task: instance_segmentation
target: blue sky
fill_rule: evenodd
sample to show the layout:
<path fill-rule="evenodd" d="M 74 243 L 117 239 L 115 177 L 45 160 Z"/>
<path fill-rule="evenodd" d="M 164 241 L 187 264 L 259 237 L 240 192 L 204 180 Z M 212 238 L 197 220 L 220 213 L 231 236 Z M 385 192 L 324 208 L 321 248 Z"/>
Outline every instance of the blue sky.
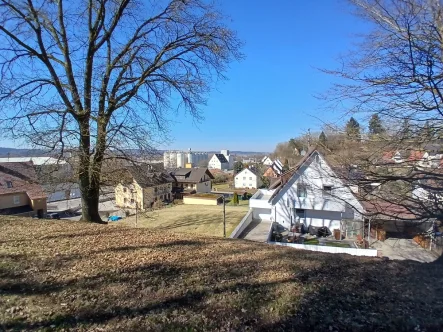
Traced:
<path fill-rule="evenodd" d="M 174 140 L 169 147 L 179 149 L 193 148 L 193 150 L 217 150 L 223 148 L 246 151 L 273 151 L 278 142 L 286 141 L 293 137 L 305 132 L 309 128 L 313 131 L 320 129 L 323 121 L 337 121 L 341 114 L 332 110 L 326 112 L 323 108 L 323 103 L 313 96 L 328 89 L 334 78 L 320 72 L 317 68 L 339 68 L 338 56 L 346 54 L 356 41 L 355 35 L 364 31 L 364 24 L 352 14 L 352 8 L 343 0 L 324 0 L 310 1 L 278 0 L 273 2 L 261 0 L 226 0 L 222 2 L 223 11 L 233 19 L 231 25 L 245 43 L 243 53 L 247 56 L 242 62 L 232 64 L 227 74 L 229 80 L 220 84 L 209 96 L 207 105 L 202 109 L 206 120 L 195 125 L 189 117 L 179 116 L 171 130 Z"/>
<path fill-rule="evenodd" d="M 355 35 L 365 31 L 364 23 L 352 15 L 352 9 L 345 0 L 277 0 L 273 2 L 262 0 L 218 0 L 223 12 L 231 17 L 230 26 L 237 31 L 240 39 L 245 42 L 243 52 L 246 58 L 238 63 L 232 63 L 227 73 L 228 81 L 219 83 L 208 96 L 208 104 L 201 109 L 205 120 L 197 124 L 182 112 L 171 120 L 170 135 L 172 139 L 169 145 L 158 146 L 163 149 L 186 149 L 191 148 L 195 151 L 219 150 L 224 148 L 232 150 L 272 152 L 278 142 L 282 142 L 310 130 L 318 131 L 324 122 L 336 121 L 342 114 L 333 110 L 324 111 L 321 101 L 317 100 L 314 95 L 324 92 L 331 86 L 334 78 L 320 72 L 316 67 L 333 69 L 339 67 L 338 57 L 342 54 L 346 54 L 356 41 Z M 15 146 L 17 142 L 0 141 L 0 146 Z"/>

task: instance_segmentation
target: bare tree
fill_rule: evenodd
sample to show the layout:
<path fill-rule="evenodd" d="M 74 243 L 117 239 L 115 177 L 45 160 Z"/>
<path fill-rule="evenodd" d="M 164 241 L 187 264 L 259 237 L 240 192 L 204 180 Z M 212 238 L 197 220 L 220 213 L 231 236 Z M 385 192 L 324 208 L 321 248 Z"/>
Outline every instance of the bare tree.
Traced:
<path fill-rule="evenodd" d="M 167 133 L 169 112 L 183 108 L 198 120 L 202 117 L 198 107 L 205 103 L 205 96 L 214 80 L 223 78 L 228 63 L 242 57 L 239 49 L 241 45 L 234 32 L 225 25 L 225 18 L 215 6 L 202 0 L 137 1 L 133 0 L 53 0 L 0 0 L 0 99 L 4 132 L 13 138 L 24 138 L 35 145 L 63 152 L 67 148 L 77 147 L 78 155 L 78 176 L 82 199 L 82 219 L 88 221 L 101 222 L 98 210 L 101 168 L 106 157 L 127 157 L 126 149 L 147 149 Z"/>
<path fill-rule="evenodd" d="M 335 107 L 346 105 L 345 113 L 357 113 L 363 117 L 375 114 L 388 125 L 386 134 L 376 139 L 365 137 L 359 146 L 353 148 L 358 153 L 353 153 L 351 158 L 340 156 L 340 162 L 344 168 L 358 167 L 360 176 L 355 182 L 369 191 L 363 196 L 372 201 L 377 200 L 397 207 L 403 211 L 395 216 L 401 218 L 400 214 L 414 216 L 418 218 L 443 218 L 443 197 L 441 193 L 443 186 L 443 173 L 438 169 L 439 165 L 422 159 L 425 152 L 439 154 L 430 144 L 435 144 L 441 150 L 441 137 L 443 125 L 443 8 L 440 0 L 349 0 L 356 10 L 357 14 L 367 22 L 371 28 L 370 32 L 362 37 L 361 44 L 343 59 L 342 67 L 338 70 L 326 70 L 324 71 L 341 79 L 324 97 Z M 428 197 L 419 197 L 415 194 L 421 190 Z M 379 212 L 388 214 L 387 209 L 381 208 Z"/>

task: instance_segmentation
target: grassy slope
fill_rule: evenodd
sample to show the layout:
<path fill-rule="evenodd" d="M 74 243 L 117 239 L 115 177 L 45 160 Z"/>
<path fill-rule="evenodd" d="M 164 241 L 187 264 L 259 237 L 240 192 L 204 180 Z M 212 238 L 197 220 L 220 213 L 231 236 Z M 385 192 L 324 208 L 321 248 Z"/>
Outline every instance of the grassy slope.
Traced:
<path fill-rule="evenodd" d="M 191 205 L 178 205 L 172 207 L 145 213 L 141 213 L 138 219 L 138 225 L 144 227 L 162 230 L 178 232 L 188 232 L 214 236 L 223 236 L 223 207 L 219 205 L 215 206 Z M 248 211 L 248 207 L 230 207 L 226 206 L 226 228 L 228 237 Z M 135 217 L 127 218 L 122 222 L 131 225 L 135 225 Z"/>
<path fill-rule="evenodd" d="M 414 262 L 386 262 L 378 259 L 316 253 L 245 241 L 193 236 L 181 233 L 167 233 L 146 229 L 83 224 L 78 222 L 23 220 L 1 218 L 0 226 L 0 329 L 34 329 L 49 328 L 81 330 L 125 330 L 206 331 L 251 330 L 256 331 L 359 330 L 411 330 L 418 325 L 429 332 L 439 330 L 443 323 L 443 280 L 441 263 L 422 264 Z"/>

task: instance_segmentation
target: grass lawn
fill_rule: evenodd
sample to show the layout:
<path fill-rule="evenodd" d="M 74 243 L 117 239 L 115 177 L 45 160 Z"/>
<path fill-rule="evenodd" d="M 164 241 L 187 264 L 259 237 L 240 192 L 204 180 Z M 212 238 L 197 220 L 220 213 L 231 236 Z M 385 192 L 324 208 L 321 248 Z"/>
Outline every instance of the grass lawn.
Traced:
<path fill-rule="evenodd" d="M 212 190 L 215 191 L 225 191 L 232 192 L 234 191 L 233 186 L 233 184 L 231 184 L 232 188 L 230 188 L 228 183 L 222 183 L 220 184 L 212 184 Z"/>
<path fill-rule="evenodd" d="M 424 264 L 413 261 L 384 261 L 380 259 L 337 254 L 325 254 L 252 242 L 136 228 L 100 225 L 69 221 L 22 219 L 1 216 L 0 224 L 0 330 L 53 331 L 307 331 L 440 331 L 443 324 L 443 280 L 441 259 L 433 263 Z"/>
<path fill-rule="evenodd" d="M 223 208 L 221 205 L 215 206 L 193 205 L 176 205 L 172 207 L 145 213 L 140 213 L 138 217 L 138 226 L 143 227 L 161 230 L 165 230 L 181 232 L 189 232 L 213 236 L 223 236 Z M 248 206 L 226 206 L 226 233 L 228 237 L 248 211 Z M 130 225 L 135 225 L 135 216 L 123 219 L 122 223 Z"/>
<path fill-rule="evenodd" d="M 239 198 L 239 202 L 237 206 L 244 206 L 249 206 L 249 200 L 240 200 Z M 233 200 L 231 199 L 227 204 L 227 206 L 236 206 L 236 205 L 233 204 Z"/>
<path fill-rule="evenodd" d="M 1 216 L 0 224 L 0 330 L 51 331 L 440 331 L 443 324 L 443 281 L 441 260 L 425 264 L 412 261 L 390 261 L 339 254 L 326 254 L 245 241 L 161 231 L 143 228 L 117 227 L 68 221 L 21 219 Z"/>

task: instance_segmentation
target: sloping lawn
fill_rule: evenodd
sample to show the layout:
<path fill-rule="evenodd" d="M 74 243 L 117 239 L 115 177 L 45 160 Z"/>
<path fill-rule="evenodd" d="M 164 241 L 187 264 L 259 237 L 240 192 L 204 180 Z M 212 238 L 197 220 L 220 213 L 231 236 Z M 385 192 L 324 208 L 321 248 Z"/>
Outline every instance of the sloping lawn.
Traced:
<path fill-rule="evenodd" d="M 137 228 L 87 224 L 78 222 L 25 220 L 1 217 L 0 226 L 0 330 L 151 331 L 414 331 L 440 331 L 443 324 L 443 266 L 439 261 L 427 264 L 408 261 L 384 261 L 374 258 L 360 258 L 347 255 L 324 254 L 240 240 L 233 240 Z"/>
<path fill-rule="evenodd" d="M 212 236 L 223 236 L 223 206 L 185 205 L 176 205 L 171 207 L 158 210 L 152 212 L 140 213 L 138 217 L 138 226 L 160 230 L 179 232 L 195 233 Z M 248 206 L 244 207 L 237 206 L 235 207 L 226 206 L 226 233 L 228 237 L 246 214 L 248 210 Z M 135 216 L 124 219 L 121 223 L 133 226 L 135 223 Z"/>

